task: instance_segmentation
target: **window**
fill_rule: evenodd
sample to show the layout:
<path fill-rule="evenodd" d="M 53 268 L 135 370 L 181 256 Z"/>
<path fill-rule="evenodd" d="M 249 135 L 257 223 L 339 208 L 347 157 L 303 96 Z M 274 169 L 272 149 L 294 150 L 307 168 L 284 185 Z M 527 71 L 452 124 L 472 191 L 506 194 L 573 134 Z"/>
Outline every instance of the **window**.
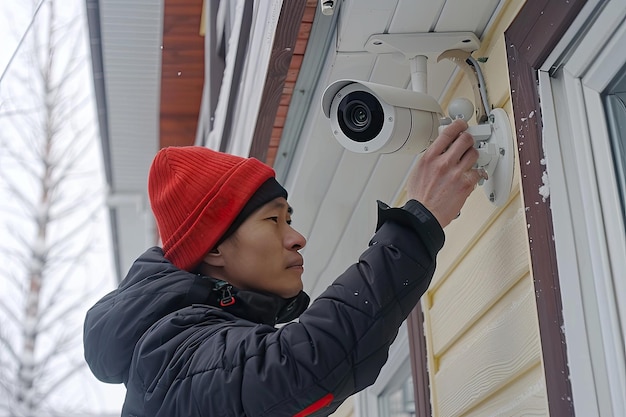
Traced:
<path fill-rule="evenodd" d="M 626 346 L 626 273 L 625 158 L 626 110 L 624 104 L 626 54 L 623 45 L 626 40 L 626 4 L 621 0 L 603 1 L 588 1 L 576 25 L 577 29 L 560 48 L 560 53 L 547 61 L 539 71 L 540 92 L 547 180 L 549 187 L 564 320 L 563 330 L 567 340 L 567 356 L 576 415 L 593 416 L 626 416 Z"/>
<path fill-rule="evenodd" d="M 380 395 L 378 403 L 379 407 L 379 413 L 380 417 L 415 417 L 415 407 L 413 383 L 412 377 L 410 376 L 401 381 L 401 386 L 393 388 L 388 391 Z"/>
<path fill-rule="evenodd" d="M 611 141 L 614 164 L 619 196 L 621 201 L 622 212 L 624 223 L 626 223 L 626 65 L 620 73 L 614 85 L 610 87 L 605 97 L 605 106 L 607 110 L 607 116 Z"/>

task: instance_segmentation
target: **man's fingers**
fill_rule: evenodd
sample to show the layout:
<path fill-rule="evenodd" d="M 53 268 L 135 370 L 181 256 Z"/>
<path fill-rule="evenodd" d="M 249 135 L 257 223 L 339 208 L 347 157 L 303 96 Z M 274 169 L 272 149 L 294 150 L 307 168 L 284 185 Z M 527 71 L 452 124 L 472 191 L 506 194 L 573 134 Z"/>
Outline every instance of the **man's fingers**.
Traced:
<path fill-rule="evenodd" d="M 488 175 L 486 171 L 482 168 L 474 168 L 467 171 L 466 170 L 466 175 L 470 183 L 475 186 L 477 184 L 482 180 L 488 180 Z"/>
<path fill-rule="evenodd" d="M 441 154 L 446 151 L 449 147 L 459 136 L 468 126 L 466 122 L 462 120 L 455 120 L 454 122 L 446 127 L 432 144 L 429 149 L 436 155 Z"/>
<path fill-rule="evenodd" d="M 462 162 L 464 158 L 478 158 L 478 152 L 474 150 L 474 139 L 470 134 L 462 131 L 450 146 L 446 152 L 448 153 L 448 157 L 456 161 Z M 473 165 L 474 160 L 470 166 Z"/>
<path fill-rule="evenodd" d="M 476 163 L 479 157 L 479 153 L 477 149 L 473 147 L 473 137 L 468 145 L 468 146 L 464 151 L 459 161 L 461 166 L 465 169 L 469 169 L 473 167 Z"/>

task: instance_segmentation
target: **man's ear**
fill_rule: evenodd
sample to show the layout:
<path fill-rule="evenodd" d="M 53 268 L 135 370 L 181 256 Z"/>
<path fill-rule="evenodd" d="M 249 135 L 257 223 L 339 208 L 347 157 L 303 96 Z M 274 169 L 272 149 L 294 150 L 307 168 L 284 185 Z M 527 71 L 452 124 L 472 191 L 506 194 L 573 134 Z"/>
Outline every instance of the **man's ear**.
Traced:
<path fill-rule="evenodd" d="M 220 267 L 224 266 L 224 258 L 221 253 L 218 247 L 211 249 L 203 258 L 203 262 L 211 266 L 216 267 Z"/>

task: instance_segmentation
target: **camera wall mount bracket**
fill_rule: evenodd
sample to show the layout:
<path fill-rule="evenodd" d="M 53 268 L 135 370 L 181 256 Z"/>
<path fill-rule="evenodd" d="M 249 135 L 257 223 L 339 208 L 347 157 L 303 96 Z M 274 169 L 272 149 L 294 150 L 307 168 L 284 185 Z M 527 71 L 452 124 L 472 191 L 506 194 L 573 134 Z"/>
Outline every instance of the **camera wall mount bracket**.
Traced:
<path fill-rule="evenodd" d="M 480 182 L 485 194 L 491 203 L 501 208 L 508 201 L 512 187 L 515 161 L 514 144 L 510 121 L 507 112 L 499 107 L 490 112 L 487 123 L 468 127 L 467 132 L 473 135 L 475 142 L 475 146 L 479 152 L 479 158 L 477 162 L 477 168 L 482 168 L 488 173 L 488 179 Z"/>

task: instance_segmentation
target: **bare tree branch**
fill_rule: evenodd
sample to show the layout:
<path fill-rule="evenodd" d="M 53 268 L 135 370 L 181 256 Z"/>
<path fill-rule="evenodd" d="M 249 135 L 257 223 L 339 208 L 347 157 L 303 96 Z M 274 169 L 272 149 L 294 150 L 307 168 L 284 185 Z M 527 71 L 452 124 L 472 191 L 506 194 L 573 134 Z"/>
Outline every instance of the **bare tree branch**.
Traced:
<path fill-rule="evenodd" d="M 39 110 L 39 109 L 38 109 L 34 107 L 30 108 L 22 108 L 4 111 L 5 112 L 0 112 L 0 118 L 7 117 L 22 116 L 28 114 L 30 114 Z"/>
<path fill-rule="evenodd" d="M 90 209 L 91 211 L 87 213 L 83 220 L 75 224 L 72 228 L 68 228 L 64 233 L 59 235 L 59 238 L 55 240 L 56 245 L 62 245 L 69 240 L 73 238 L 84 229 L 87 225 L 92 224 L 95 217 L 100 209 L 99 207 L 87 207 L 83 205 L 82 208 L 85 209 Z M 78 206 L 73 207 L 69 207 L 64 213 L 64 217 L 67 217 L 73 213 L 77 210 Z"/>
<path fill-rule="evenodd" d="M 49 388 L 43 391 L 40 395 L 40 400 L 44 401 L 54 392 L 61 388 L 70 378 L 81 370 L 85 365 L 81 362 L 75 363 L 68 369 L 63 373 L 58 376 L 55 380 L 47 384 Z"/>
<path fill-rule="evenodd" d="M 19 356 L 14 348 L 10 342 L 11 341 L 4 336 L 0 336 L 0 345 L 2 345 L 6 351 L 11 357 L 11 358 L 17 362 L 19 361 Z"/>
<path fill-rule="evenodd" d="M 1 276 L 4 277 L 6 283 L 10 284 L 17 294 L 24 294 L 26 291 L 23 278 L 18 276 L 12 271 L 4 271 Z M 18 262 L 21 263 L 23 262 Z"/>
<path fill-rule="evenodd" d="M 46 315 L 41 318 L 40 323 L 42 328 L 47 328 L 51 327 L 53 323 L 59 322 L 70 313 L 74 311 L 78 308 L 83 304 L 83 299 L 78 299 L 71 303 L 67 303 L 67 300 L 63 300 L 65 307 L 52 315 Z M 52 297 L 44 308 L 48 311 L 51 311 L 59 302 L 59 297 Z M 89 291 L 83 296 L 88 297 L 94 294 L 95 290 Z"/>
<path fill-rule="evenodd" d="M 0 299 L 0 310 L 11 320 L 16 323 L 20 321 L 19 318 L 12 309 L 8 307 L 4 301 Z M 2 337 L 1 334 L 0 337 Z"/>

